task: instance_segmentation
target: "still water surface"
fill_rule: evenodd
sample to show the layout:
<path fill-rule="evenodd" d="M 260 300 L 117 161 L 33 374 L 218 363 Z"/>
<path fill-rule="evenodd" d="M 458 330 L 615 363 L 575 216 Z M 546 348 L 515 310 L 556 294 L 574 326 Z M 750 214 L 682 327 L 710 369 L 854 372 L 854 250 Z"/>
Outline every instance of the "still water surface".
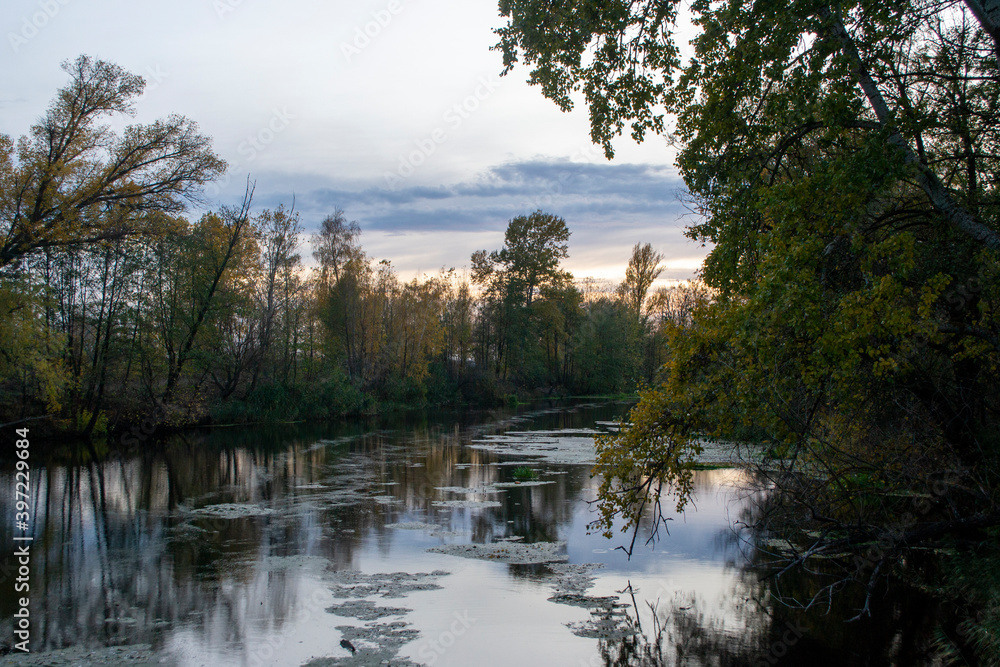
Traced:
<path fill-rule="evenodd" d="M 615 402 L 529 408 L 517 414 L 436 415 L 388 425 L 371 423 L 260 429 L 224 429 L 176 435 L 133 456 L 74 465 L 34 462 L 32 503 L 35 529 L 31 598 L 33 653 L 47 653 L 53 664 L 70 664 L 74 655 L 61 650 L 125 646 L 136 650 L 102 654 L 104 662 L 135 661 L 188 666 L 380 664 L 473 665 L 608 665 L 881 664 L 913 633 L 924 632 L 921 620 L 844 625 L 842 618 L 797 616 L 768 602 L 767 585 L 749 567 L 752 553 L 732 529 L 746 501 L 739 472 L 729 469 L 697 471 L 693 506 L 683 515 L 670 515 L 669 535 L 648 546 L 640 538 L 631 559 L 615 547 L 628 541 L 628 534 L 609 540 L 588 530 L 597 483 L 586 462 L 594 433 L 610 429 L 628 406 Z M 7 465 L 0 477 L 0 529 L 10 545 L 13 480 Z M 0 610 L 0 642 L 10 642 L 14 597 L 6 580 Z M 499 563 L 541 544 L 552 564 Z M 494 545 L 490 560 L 446 553 L 452 545 Z M 521 466 L 535 470 L 537 481 L 517 484 L 513 472 Z"/>

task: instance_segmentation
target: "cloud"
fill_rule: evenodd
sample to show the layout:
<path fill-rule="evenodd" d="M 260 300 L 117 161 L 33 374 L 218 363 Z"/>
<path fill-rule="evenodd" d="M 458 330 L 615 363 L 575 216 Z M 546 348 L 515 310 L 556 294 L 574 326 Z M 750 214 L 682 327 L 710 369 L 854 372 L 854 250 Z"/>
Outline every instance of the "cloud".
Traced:
<path fill-rule="evenodd" d="M 565 217 L 571 231 L 569 268 L 579 276 L 590 275 L 612 279 L 623 274 L 633 244 L 649 242 L 667 255 L 670 278 L 690 278 L 706 252 L 682 235 L 688 213 L 681 203 L 682 183 L 673 171 L 657 165 L 608 163 L 585 163 L 537 158 L 494 165 L 462 181 L 431 187 L 417 184 L 392 190 L 369 183 L 355 183 L 353 187 L 317 187 L 296 195 L 296 206 L 308 231 L 314 231 L 323 217 L 340 208 L 363 228 L 362 243 L 372 257 L 387 258 L 406 276 L 445 266 L 466 267 L 473 250 L 499 248 L 503 242 L 503 234 L 510 219 L 540 209 Z M 291 199 L 272 193 L 258 197 L 258 206 L 270 206 Z M 268 179 L 263 175 L 257 182 L 265 185 Z"/>
<path fill-rule="evenodd" d="M 419 185 L 390 189 L 374 186 L 355 189 L 319 188 L 300 196 L 304 207 L 330 210 L 342 207 L 350 217 L 359 219 L 363 226 L 387 232 L 442 231 L 480 228 L 484 225 L 503 228 L 511 217 L 540 209 L 566 217 L 569 224 L 599 224 L 609 227 L 625 227 L 644 222 L 654 223 L 681 217 L 685 213 L 679 198 L 684 186 L 673 173 L 659 166 L 635 164 L 595 164 L 540 159 L 494 166 L 466 181 L 434 187 Z"/>

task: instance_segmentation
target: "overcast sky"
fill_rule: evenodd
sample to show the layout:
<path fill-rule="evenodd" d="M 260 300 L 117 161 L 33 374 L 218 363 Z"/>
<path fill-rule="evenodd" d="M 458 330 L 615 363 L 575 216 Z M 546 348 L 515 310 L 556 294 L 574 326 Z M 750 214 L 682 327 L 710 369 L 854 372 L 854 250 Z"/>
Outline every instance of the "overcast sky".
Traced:
<path fill-rule="evenodd" d="M 566 114 L 524 82 L 529 72 L 521 67 L 501 79 L 502 62 L 492 30 L 500 25 L 496 0 L 377 0 L 371 1 L 261 0 L 3 0 L 0 11 L 4 39 L 0 49 L 0 132 L 17 137 L 26 133 L 67 79 L 59 64 L 83 54 L 111 61 L 145 77 L 148 85 L 133 122 L 148 122 L 175 112 L 196 120 L 231 168 L 226 180 L 208 189 L 212 202 L 236 204 L 248 173 L 256 182 L 256 208 L 294 203 L 309 231 L 338 207 L 361 225 L 363 246 L 372 257 L 389 259 L 405 278 L 444 267 L 465 267 L 474 249 L 499 249 L 509 218 L 539 209 L 565 217 L 571 231 L 569 268 L 576 275 L 621 279 L 632 244 L 649 242 L 666 255 L 669 278 L 692 278 L 706 250 L 682 236 L 690 217 L 678 201 L 682 186 L 672 166 L 673 154 L 658 136 L 639 146 L 627 139 L 619 141 L 611 163 L 590 142 L 585 108 Z"/>

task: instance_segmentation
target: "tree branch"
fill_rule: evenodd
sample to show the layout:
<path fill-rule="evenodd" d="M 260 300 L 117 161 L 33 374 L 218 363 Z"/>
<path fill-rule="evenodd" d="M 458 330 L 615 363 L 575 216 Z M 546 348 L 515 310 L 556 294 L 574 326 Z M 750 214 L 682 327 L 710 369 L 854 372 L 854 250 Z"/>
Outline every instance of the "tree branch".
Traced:
<path fill-rule="evenodd" d="M 882 128 L 891 131 L 888 141 L 902 152 L 905 163 L 915 166 L 917 183 L 929 198 L 932 204 L 953 226 L 993 251 L 1000 252 L 1000 235 L 958 204 L 934 172 L 925 164 L 921 162 L 906 141 L 897 130 L 892 129 L 893 118 L 888 106 L 860 55 L 856 45 L 840 18 L 827 7 L 823 7 L 818 14 L 829 23 L 832 36 L 840 43 L 842 51 L 851 62 L 857 79 Z"/>

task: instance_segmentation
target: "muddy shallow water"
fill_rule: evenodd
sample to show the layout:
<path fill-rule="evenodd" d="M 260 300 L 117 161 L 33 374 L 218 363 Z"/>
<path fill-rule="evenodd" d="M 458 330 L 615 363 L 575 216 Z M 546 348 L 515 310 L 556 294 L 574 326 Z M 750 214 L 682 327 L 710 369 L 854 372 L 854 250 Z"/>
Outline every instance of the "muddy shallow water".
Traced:
<path fill-rule="evenodd" d="M 641 537 L 630 560 L 618 547 L 630 540 L 624 533 L 610 540 L 587 530 L 598 480 L 590 478 L 594 434 L 612 429 L 625 404 L 588 404 L 539 406 L 516 414 L 442 415 L 395 424 L 357 423 L 334 427 L 222 430 L 184 434 L 134 457 L 75 465 L 36 465 L 32 500 L 34 527 L 31 594 L 32 654 L 0 657 L 3 664 L 334 665 L 513 665 L 798 664 L 804 654 L 817 664 L 834 664 L 867 648 L 854 640 L 869 633 L 877 647 L 893 643 L 893 628 L 845 633 L 834 619 L 807 622 L 776 612 L 757 576 L 747 570 L 747 548 L 732 529 L 743 503 L 738 472 L 729 468 L 696 472 L 694 505 L 683 515 L 670 515 L 669 535 L 648 546 Z M 0 605 L 0 643 L 11 644 L 14 604 L 10 581 L 4 581 Z M 11 475 L 0 473 L 0 498 L 5 544 L 11 544 Z M 517 481 L 514 470 L 532 468 L 534 480 Z"/>

